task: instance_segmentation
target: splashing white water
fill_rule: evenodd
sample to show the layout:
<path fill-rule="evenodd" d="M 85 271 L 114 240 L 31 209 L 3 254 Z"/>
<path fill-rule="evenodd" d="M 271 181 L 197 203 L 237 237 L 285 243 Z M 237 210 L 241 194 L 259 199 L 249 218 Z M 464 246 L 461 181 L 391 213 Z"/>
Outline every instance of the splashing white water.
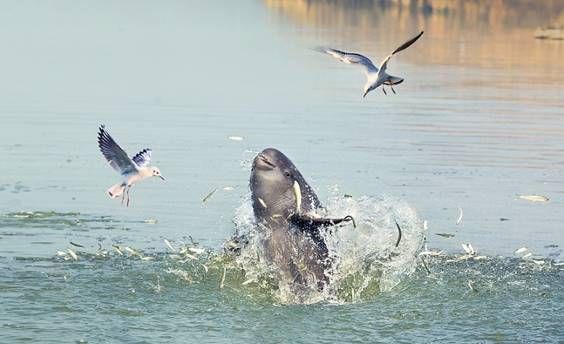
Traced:
<path fill-rule="evenodd" d="M 256 281 L 263 288 L 269 289 L 273 296 L 283 303 L 352 302 L 363 300 L 382 292 L 389 291 L 416 269 L 417 253 L 422 247 L 424 240 L 424 226 L 414 210 L 405 202 L 386 197 L 378 198 L 364 196 L 357 199 L 337 196 L 338 190 L 334 189 L 326 204 L 324 215 L 335 218 L 351 215 L 355 218 L 357 226 L 348 225 L 336 227 L 322 234 L 327 245 L 332 267 L 326 274 L 330 282 L 327 288 L 319 291 L 315 283 L 308 283 L 308 287 L 296 289 L 293 281 L 285 280 L 277 271 L 277 267 L 269 263 L 262 244 L 268 233 L 257 230 L 255 223 L 249 194 L 237 210 L 234 221 L 239 234 L 244 234 L 249 242 L 235 259 L 236 263 L 244 270 L 246 279 Z M 398 237 L 397 222 L 401 228 L 402 236 L 399 245 L 395 247 Z"/>

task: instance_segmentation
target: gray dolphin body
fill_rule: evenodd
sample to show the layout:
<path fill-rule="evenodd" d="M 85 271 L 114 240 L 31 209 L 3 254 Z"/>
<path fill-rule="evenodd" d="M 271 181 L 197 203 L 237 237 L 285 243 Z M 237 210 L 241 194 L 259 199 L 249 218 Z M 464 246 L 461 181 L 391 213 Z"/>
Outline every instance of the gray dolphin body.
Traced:
<path fill-rule="evenodd" d="M 267 258 L 278 270 L 295 284 L 306 285 L 316 284 L 318 289 L 323 289 L 329 282 L 326 272 L 331 266 L 331 261 L 321 231 L 344 221 L 355 221 L 349 216 L 343 218 L 333 219 L 320 217 L 315 211 L 322 208 L 321 203 L 313 190 L 293 163 L 281 152 L 273 148 L 267 148 L 257 155 L 253 162 L 250 180 L 250 187 L 252 194 L 252 205 L 257 225 L 268 234 L 263 244 Z"/>

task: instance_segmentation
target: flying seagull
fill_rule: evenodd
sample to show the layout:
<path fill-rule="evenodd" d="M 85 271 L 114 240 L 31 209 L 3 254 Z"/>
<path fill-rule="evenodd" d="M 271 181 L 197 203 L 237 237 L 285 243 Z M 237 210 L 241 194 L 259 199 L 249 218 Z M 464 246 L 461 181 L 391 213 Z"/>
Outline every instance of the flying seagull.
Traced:
<path fill-rule="evenodd" d="M 396 91 L 392 87 L 401 83 L 405 80 L 399 77 L 393 76 L 386 73 L 387 66 L 388 62 L 392 56 L 410 46 L 421 37 L 424 31 L 421 31 L 418 35 L 401 45 L 383 60 L 378 68 L 374 65 L 370 59 L 358 53 L 351 53 L 329 48 L 319 48 L 318 50 L 330 55 L 344 63 L 360 65 L 364 68 L 367 79 L 364 89 L 363 98 L 371 91 L 382 85 L 383 93 L 387 95 L 383 85 L 390 86 L 395 95 Z"/>
<path fill-rule="evenodd" d="M 122 177 L 122 181 L 110 187 L 107 191 L 108 196 L 113 199 L 122 196 L 122 206 L 126 198 L 126 206 L 129 206 L 130 200 L 130 189 L 136 183 L 147 178 L 154 176 L 159 177 L 163 180 L 165 180 L 158 168 L 149 166 L 152 150 L 148 148 L 144 149 L 130 159 L 127 154 L 115 141 L 106 130 L 104 125 L 101 125 L 98 134 L 98 145 L 103 155 L 107 161 Z"/>

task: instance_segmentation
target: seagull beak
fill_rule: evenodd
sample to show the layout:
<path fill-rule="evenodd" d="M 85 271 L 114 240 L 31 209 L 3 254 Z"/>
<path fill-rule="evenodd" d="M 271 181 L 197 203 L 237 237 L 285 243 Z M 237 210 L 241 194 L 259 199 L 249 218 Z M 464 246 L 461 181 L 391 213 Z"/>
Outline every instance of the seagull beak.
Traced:
<path fill-rule="evenodd" d="M 363 98 L 365 98 L 367 94 L 369 91 L 370 90 L 366 90 L 363 95 Z"/>
<path fill-rule="evenodd" d="M 158 176 L 164 181 L 165 181 L 165 179 L 162 175 Z"/>

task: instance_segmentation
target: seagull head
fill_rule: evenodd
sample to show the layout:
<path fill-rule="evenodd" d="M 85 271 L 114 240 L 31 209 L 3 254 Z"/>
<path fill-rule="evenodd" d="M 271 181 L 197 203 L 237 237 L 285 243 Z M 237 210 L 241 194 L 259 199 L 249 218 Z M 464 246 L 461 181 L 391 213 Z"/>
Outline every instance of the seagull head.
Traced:
<path fill-rule="evenodd" d="M 368 93 L 374 89 L 374 87 L 370 86 L 366 86 L 368 87 L 365 87 L 363 95 L 363 98 L 365 98 Z"/>
<path fill-rule="evenodd" d="M 165 179 L 162 175 L 159 169 L 160 168 L 154 167 L 152 167 L 152 176 L 158 177 L 162 179 L 162 180 L 166 180 Z"/>

